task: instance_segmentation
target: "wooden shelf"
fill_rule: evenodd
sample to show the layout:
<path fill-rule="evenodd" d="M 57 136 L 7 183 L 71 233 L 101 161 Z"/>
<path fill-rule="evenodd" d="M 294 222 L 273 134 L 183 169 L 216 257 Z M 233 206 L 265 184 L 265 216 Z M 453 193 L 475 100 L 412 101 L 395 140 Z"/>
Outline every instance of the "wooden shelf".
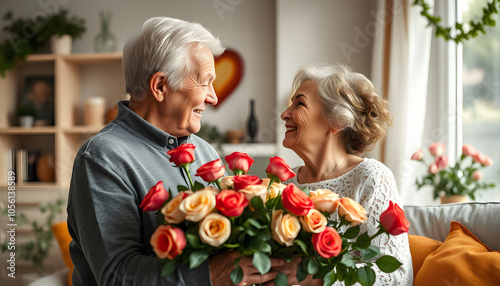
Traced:
<path fill-rule="evenodd" d="M 55 134 L 57 129 L 53 126 L 35 126 L 37 127 L 28 128 L 16 127 L 0 128 L 0 134 L 5 135 L 29 135 L 50 134 Z"/>

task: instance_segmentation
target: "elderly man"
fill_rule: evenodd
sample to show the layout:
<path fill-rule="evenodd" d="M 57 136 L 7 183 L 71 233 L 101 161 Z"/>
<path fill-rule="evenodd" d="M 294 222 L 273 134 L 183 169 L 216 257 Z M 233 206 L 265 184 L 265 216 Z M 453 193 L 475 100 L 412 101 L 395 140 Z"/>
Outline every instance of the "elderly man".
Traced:
<path fill-rule="evenodd" d="M 231 285 L 229 274 L 234 267 L 233 261 L 239 254 L 231 252 L 213 257 L 198 268 L 190 270 L 187 265 L 181 266 L 173 273 L 167 276 L 161 276 L 162 265 L 155 256 L 150 245 L 150 238 L 157 226 L 153 212 L 141 212 L 139 205 L 149 189 L 162 179 L 165 187 L 175 191 L 177 185 L 187 185 L 187 179 L 178 168 L 173 167 L 166 152 L 184 143 L 194 143 L 196 160 L 191 167 L 194 171 L 203 164 L 219 158 L 215 150 L 206 142 L 193 134 L 200 130 L 202 113 L 208 106 L 217 104 L 217 98 L 213 88 L 215 78 L 214 57 L 222 53 L 223 49 L 219 41 L 201 25 L 170 18 L 152 18 L 145 22 L 141 34 L 126 44 L 123 57 L 123 67 L 127 91 L 131 96 L 130 102 L 120 102 L 118 117 L 82 146 L 75 159 L 68 203 L 68 227 L 73 240 L 70 245 L 71 256 L 75 266 L 73 281 L 74 286 L 90 285 Z M 245 257 L 239 261 L 245 275 L 241 285 L 261 283 L 274 279 L 276 275 L 274 271 L 261 276 L 252 265 L 250 258 Z M 282 265 L 282 260 L 272 259 L 272 267 Z"/>

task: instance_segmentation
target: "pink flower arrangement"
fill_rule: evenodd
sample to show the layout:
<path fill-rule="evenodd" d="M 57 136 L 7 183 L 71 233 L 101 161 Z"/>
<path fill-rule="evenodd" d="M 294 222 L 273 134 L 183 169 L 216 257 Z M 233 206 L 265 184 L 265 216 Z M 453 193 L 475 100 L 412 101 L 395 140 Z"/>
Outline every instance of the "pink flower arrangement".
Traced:
<path fill-rule="evenodd" d="M 379 248 L 371 244 L 373 238 L 384 233 L 395 235 L 407 232 L 409 224 L 400 208 L 391 202 L 388 209 L 381 215 L 379 231 L 371 236 L 366 233 L 360 233 L 360 224 L 365 223 L 367 218 L 365 209 L 356 202 L 327 190 L 303 191 L 293 184 L 283 185 L 282 182 L 296 175 L 280 157 L 271 158 L 266 170 L 268 178 L 246 175 L 254 161 L 247 154 L 236 152 L 225 157 L 233 176 L 225 176 L 225 167 L 219 159 L 200 166 L 195 174 L 210 184 L 206 186 L 193 181 L 189 172 L 189 166 L 194 160 L 194 145 L 184 144 L 169 152 L 172 162 L 183 170 L 189 178 L 190 186 L 178 186 L 178 195 L 172 196 L 172 190 L 164 190 L 162 180 L 151 188 L 140 205 L 143 211 L 156 211 L 159 224 L 150 241 L 155 253 L 164 263 L 162 274 L 166 275 L 174 271 L 178 264 L 189 263 L 191 269 L 197 267 L 211 256 L 231 250 L 237 250 L 241 256 L 253 256 L 253 263 L 262 275 L 270 271 L 270 257 L 279 257 L 289 261 L 296 255 L 303 257 L 296 277 L 301 281 L 311 274 L 328 282 L 341 281 L 361 282 L 369 286 L 375 282 L 376 276 L 371 268 L 376 264 L 382 271 L 393 272 L 402 264 L 392 256 L 380 256 Z M 243 279 L 241 267 L 237 264 L 230 276 L 235 285 Z M 274 281 L 275 285 L 288 285 L 287 275 L 280 273 Z M 339 213 L 340 222 L 328 219 L 334 211 Z M 364 262 L 363 268 L 357 268 L 355 262 Z M 358 275 L 358 271 L 362 271 L 371 275 Z M 344 273 L 343 278 L 333 273 Z M 360 252 L 364 254 L 360 257 L 355 254 Z"/>
<path fill-rule="evenodd" d="M 493 160 L 489 157 L 485 155 L 469 144 L 462 145 L 462 154 L 454 165 L 450 167 L 448 158 L 445 154 L 446 148 L 444 144 L 440 142 L 436 142 L 429 146 L 429 151 L 431 158 L 430 163 L 425 161 L 424 157 L 424 153 L 421 148 L 412 155 L 411 160 L 418 161 L 426 165 L 428 169 L 428 173 L 421 178 L 417 178 L 416 183 L 419 189 L 426 185 L 430 185 L 434 188 L 433 195 L 435 199 L 441 196 L 463 195 L 467 195 L 474 201 L 476 191 L 483 189 L 493 188 L 495 184 L 481 182 L 483 175 L 480 171 L 481 168 L 493 165 Z"/>

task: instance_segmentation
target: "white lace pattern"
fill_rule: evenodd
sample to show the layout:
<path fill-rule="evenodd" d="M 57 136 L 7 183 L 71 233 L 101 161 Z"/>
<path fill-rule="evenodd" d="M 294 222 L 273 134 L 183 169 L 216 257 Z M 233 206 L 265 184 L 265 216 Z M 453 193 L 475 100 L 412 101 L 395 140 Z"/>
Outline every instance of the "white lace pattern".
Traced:
<path fill-rule="evenodd" d="M 336 193 L 341 197 L 348 197 L 358 202 L 365 208 L 368 213 L 368 219 L 366 223 L 361 225 L 361 232 L 368 230 L 368 234 L 372 235 L 378 231 L 378 224 L 377 220 L 380 216 L 382 212 L 386 210 L 391 200 L 401 206 L 401 201 L 393 174 L 384 164 L 374 159 L 366 158 L 354 168 L 339 177 L 314 183 L 299 184 L 296 176 L 284 183 L 293 183 L 300 188 L 306 188 L 310 190 L 323 189 L 328 189 Z M 381 255 L 390 255 L 398 259 L 403 265 L 397 270 L 389 274 L 381 271 L 375 265 L 374 268 L 377 278 L 374 285 L 413 285 L 413 274 L 412 263 L 407 233 L 394 236 L 381 235 L 373 240 L 373 244 L 379 246 Z M 297 175 L 300 166 L 296 166 L 294 170 Z M 338 214 L 333 214 L 332 219 L 338 218 Z"/>

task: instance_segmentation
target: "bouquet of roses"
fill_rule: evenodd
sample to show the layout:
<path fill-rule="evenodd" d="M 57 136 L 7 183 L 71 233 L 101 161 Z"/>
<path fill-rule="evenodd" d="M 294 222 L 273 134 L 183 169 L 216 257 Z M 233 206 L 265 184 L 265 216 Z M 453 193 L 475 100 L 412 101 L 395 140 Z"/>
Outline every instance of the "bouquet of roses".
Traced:
<path fill-rule="evenodd" d="M 151 238 L 151 244 L 158 258 L 164 262 L 162 274 L 166 275 L 174 271 L 178 263 L 189 264 L 191 268 L 199 267 L 210 256 L 236 249 L 241 256 L 252 256 L 252 263 L 262 275 L 272 270 L 270 257 L 278 257 L 290 262 L 296 255 L 302 258 L 297 271 L 297 281 L 303 281 L 310 273 L 315 278 L 323 279 L 326 286 L 338 280 L 350 285 L 359 282 L 363 285 L 373 285 L 377 277 L 372 269 L 375 263 L 383 272 L 393 272 L 402 265 L 392 256 L 380 256 L 379 248 L 371 243 L 376 236 L 383 234 L 397 235 L 408 231 L 409 224 L 401 208 L 391 202 L 388 209 L 380 216 L 380 230 L 373 236 L 360 232 L 360 224 L 367 221 L 366 212 L 362 206 L 348 198 L 340 198 L 337 194 L 325 189 L 313 191 L 302 190 L 293 184 L 284 185 L 280 183 L 296 175 L 280 157 L 271 158 L 266 171 L 268 178 L 263 179 L 247 174 L 254 160 L 246 154 L 237 152 L 224 157 L 234 176 L 225 176 L 225 167 L 220 159 L 204 164 L 197 170 L 196 175 L 209 183 L 207 187 L 198 182 L 193 182 L 188 166 L 194 161 L 194 144 L 184 144 L 168 152 L 171 162 L 184 170 L 190 181 L 190 186 L 178 186 L 178 194 L 173 196 L 171 190 L 165 190 L 161 181 L 151 188 L 139 207 L 144 211 L 156 211 L 159 225 Z M 236 267 L 230 274 L 233 283 L 238 284 L 244 277 L 237 258 L 235 262 Z M 279 272 L 274 281 L 277 286 L 289 284 L 285 274 Z M 328 219 L 334 211 L 339 213 L 340 222 Z"/>

